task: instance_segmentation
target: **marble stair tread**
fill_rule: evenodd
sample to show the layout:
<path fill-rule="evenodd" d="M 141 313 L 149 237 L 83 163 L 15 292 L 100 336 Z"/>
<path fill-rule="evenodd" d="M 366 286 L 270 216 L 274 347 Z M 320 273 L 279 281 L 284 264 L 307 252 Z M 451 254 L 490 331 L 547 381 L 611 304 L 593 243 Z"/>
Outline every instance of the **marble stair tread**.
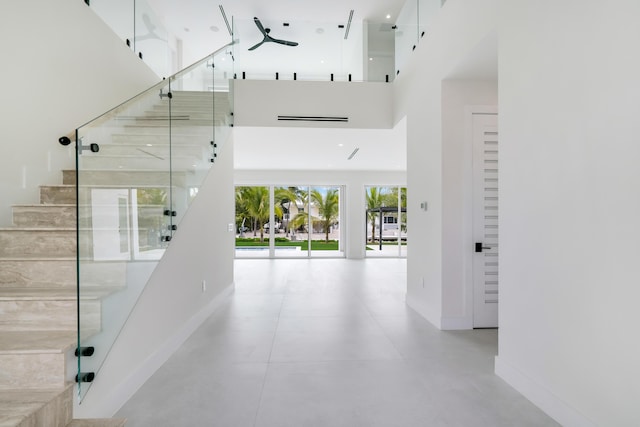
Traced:
<path fill-rule="evenodd" d="M 14 390 L 0 390 L 0 427 L 14 427 L 57 426 L 55 418 L 62 417 L 71 420 L 72 404 L 72 396 L 73 384 L 68 384 L 63 389 L 24 390 L 20 389 Z M 60 402 L 59 406 L 56 405 L 56 401 Z M 36 419 L 39 419 L 40 423 L 36 423 Z"/>
<path fill-rule="evenodd" d="M 66 427 L 122 427 L 126 425 L 126 419 L 76 419 L 71 421 Z"/>
<path fill-rule="evenodd" d="M 0 301 L 14 301 L 18 300 L 25 301 L 48 301 L 77 300 L 77 292 L 75 287 L 61 288 L 48 288 L 2 287 L 0 290 Z M 121 290 L 123 288 L 111 287 L 92 286 L 81 290 L 81 300 L 95 300 L 100 299 L 114 292 Z"/>
<path fill-rule="evenodd" d="M 63 353 L 77 346 L 77 333 L 74 331 L 0 331 L 0 355 L 7 354 L 32 354 L 55 353 Z"/>
<path fill-rule="evenodd" d="M 39 232 L 46 231 L 70 231 L 75 232 L 77 228 L 63 227 L 0 227 L 0 232 L 7 231 L 11 232 L 20 231 L 35 231 Z"/>
<path fill-rule="evenodd" d="M 26 208 L 43 207 L 74 207 L 77 205 L 73 204 L 59 204 L 53 205 L 33 204 L 16 204 L 11 206 L 16 207 Z"/>
<path fill-rule="evenodd" d="M 76 262 L 76 257 L 63 257 L 65 256 L 57 257 L 54 256 L 50 257 L 37 257 L 39 256 L 29 257 L 15 256 L 13 257 L 10 256 L 6 257 L 1 257 L 0 260 L 5 261 L 27 261 L 31 262 L 36 261 L 71 261 Z M 39 228 L 38 230 L 43 230 Z"/>

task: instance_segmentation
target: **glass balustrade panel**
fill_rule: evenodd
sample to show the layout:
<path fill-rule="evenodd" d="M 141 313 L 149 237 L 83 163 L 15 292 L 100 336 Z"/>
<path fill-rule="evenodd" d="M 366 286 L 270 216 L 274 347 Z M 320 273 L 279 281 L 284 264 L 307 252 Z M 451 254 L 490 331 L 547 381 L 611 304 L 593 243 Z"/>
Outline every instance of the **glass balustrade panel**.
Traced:
<path fill-rule="evenodd" d="M 419 39 L 418 14 L 418 0 L 410 0 L 405 3 L 396 22 L 395 37 L 395 59 L 396 75 L 402 72 L 402 68 L 406 65 L 412 52 L 416 49 Z"/>
<path fill-rule="evenodd" d="M 365 65 L 363 71 L 365 81 L 380 82 L 393 81 L 395 74 L 395 24 L 391 22 L 366 22 L 364 28 L 367 39 L 367 51 L 365 55 Z"/>
<path fill-rule="evenodd" d="M 164 253 L 170 231 L 169 195 L 170 191 L 169 168 L 170 143 L 168 119 L 162 111 L 169 99 L 159 96 L 168 90 L 168 83 L 159 85 L 129 103 L 115 109 L 77 130 L 77 141 L 83 147 L 77 158 L 78 223 L 79 331 L 79 347 L 95 347 L 95 354 L 90 357 L 79 357 L 79 372 L 97 372 L 100 368 L 153 270 Z M 79 387 L 80 400 L 85 395 L 91 383 L 80 382 Z"/>
<path fill-rule="evenodd" d="M 431 26 L 438 15 L 443 2 L 442 0 L 419 0 L 419 33 L 421 38 L 425 36 L 429 33 Z"/>
<path fill-rule="evenodd" d="M 197 194 L 211 166 L 214 153 L 214 104 L 215 100 L 213 86 L 214 77 L 213 58 L 208 58 L 206 61 L 195 67 L 170 79 L 171 101 L 171 154 L 172 206 L 177 213 L 173 225 L 178 226 L 190 204 Z"/>
<path fill-rule="evenodd" d="M 91 0 L 89 3 L 91 9 L 113 30 L 124 43 L 128 42 L 131 49 L 134 49 L 134 35 L 135 8 L 133 0 Z"/>
<path fill-rule="evenodd" d="M 135 0 L 135 32 L 134 43 L 135 51 L 138 55 L 142 55 L 144 61 L 158 76 L 165 77 L 170 75 L 173 71 L 172 56 L 172 52 L 170 40 L 170 33 L 165 27 L 161 19 L 149 5 L 146 0 Z"/>
<path fill-rule="evenodd" d="M 80 146 L 77 157 L 78 211 L 78 292 L 80 303 L 79 316 L 78 347 L 95 347 L 95 354 L 90 357 L 81 355 L 78 360 L 78 373 L 97 373 L 131 312 L 147 282 L 169 244 L 178 222 L 212 166 L 212 140 L 215 133 L 214 114 L 214 76 L 211 64 L 215 55 L 225 53 L 224 49 L 151 88 L 76 130 L 76 138 Z M 80 375 L 79 396 L 80 401 L 90 388 L 89 376 Z"/>
<path fill-rule="evenodd" d="M 293 80 L 331 81 L 332 76 L 335 81 L 347 81 L 350 74 L 353 81 L 363 81 L 364 65 L 363 47 L 364 33 L 362 24 L 354 23 L 350 26 L 346 39 L 348 15 L 343 22 L 335 23 L 299 21 L 286 22 L 267 19 L 234 19 L 234 39 L 238 42 L 234 47 L 235 67 L 234 72 L 238 79 Z M 277 56 L 278 60 L 274 62 L 273 57 Z"/>

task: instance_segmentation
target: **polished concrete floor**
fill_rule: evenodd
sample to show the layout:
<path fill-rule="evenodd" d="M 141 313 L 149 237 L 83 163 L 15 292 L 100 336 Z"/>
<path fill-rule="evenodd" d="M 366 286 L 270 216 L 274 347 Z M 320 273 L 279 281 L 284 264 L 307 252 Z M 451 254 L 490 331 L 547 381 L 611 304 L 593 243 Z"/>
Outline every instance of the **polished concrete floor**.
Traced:
<path fill-rule="evenodd" d="M 236 292 L 228 303 L 205 322 L 182 347 L 130 400 L 116 416 L 129 418 L 128 427 L 189 426 L 282 426 L 301 427 L 324 426 L 366 427 L 375 426 L 452 426 L 477 427 L 554 426 L 558 425 L 494 374 L 493 369 L 497 346 L 497 330 L 440 332 L 405 305 L 406 260 L 397 259 L 346 260 L 342 259 L 294 260 L 236 260 Z"/>

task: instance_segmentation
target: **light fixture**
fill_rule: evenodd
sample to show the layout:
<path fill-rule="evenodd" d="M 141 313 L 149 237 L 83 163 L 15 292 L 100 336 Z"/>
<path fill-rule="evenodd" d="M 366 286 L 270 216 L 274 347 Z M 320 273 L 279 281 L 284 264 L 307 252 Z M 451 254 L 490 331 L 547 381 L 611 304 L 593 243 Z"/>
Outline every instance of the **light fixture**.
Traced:
<path fill-rule="evenodd" d="M 386 16 L 386 19 L 390 19 L 391 17 L 390 13 L 389 15 L 388 13 Z"/>
<path fill-rule="evenodd" d="M 339 147 L 343 147 L 345 145 L 343 143 L 339 143 L 338 145 Z"/>
<path fill-rule="evenodd" d="M 317 34 L 322 34 L 324 33 L 324 29 L 322 28 L 318 28 L 315 30 Z"/>
<path fill-rule="evenodd" d="M 369 61 L 373 61 L 373 58 L 371 57 L 370 56 Z"/>
<path fill-rule="evenodd" d="M 191 31 L 190 30 L 188 27 L 184 27 L 184 31 L 187 32 Z"/>
<path fill-rule="evenodd" d="M 219 28 L 217 26 L 213 25 L 209 27 L 212 32 L 218 32 L 219 30 Z"/>
<path fill-rule="evenodd" d="M 152 147 L 153 145 L 154 144 L 147 143 L 146 146 L 148 147 Z"/>

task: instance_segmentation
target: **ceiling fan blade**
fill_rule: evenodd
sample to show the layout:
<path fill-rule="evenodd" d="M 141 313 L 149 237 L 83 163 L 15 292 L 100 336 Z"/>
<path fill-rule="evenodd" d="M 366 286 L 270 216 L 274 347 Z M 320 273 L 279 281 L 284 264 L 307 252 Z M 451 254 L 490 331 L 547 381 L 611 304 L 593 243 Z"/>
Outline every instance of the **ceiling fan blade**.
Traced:
<path fill-rule="evenodd" d="M 267 33 L 260 20 L 256 17 L 254 17 L 254 21 L 256 25 L 262 34 L 266 37 L 267 37 Z"/>
<path fill-rule="evenodd" d="M 264 40 L 260 42 L 253 46 L 248 49 L 250 51 L 254 50 L 260 46 L 266 41 Z"/>
<path fill-rule="evenodd" d="M 296 42 L 271 38 L 271 41 L 281 44 L 289 46 L 298 46 L 298 43 Z"/>

